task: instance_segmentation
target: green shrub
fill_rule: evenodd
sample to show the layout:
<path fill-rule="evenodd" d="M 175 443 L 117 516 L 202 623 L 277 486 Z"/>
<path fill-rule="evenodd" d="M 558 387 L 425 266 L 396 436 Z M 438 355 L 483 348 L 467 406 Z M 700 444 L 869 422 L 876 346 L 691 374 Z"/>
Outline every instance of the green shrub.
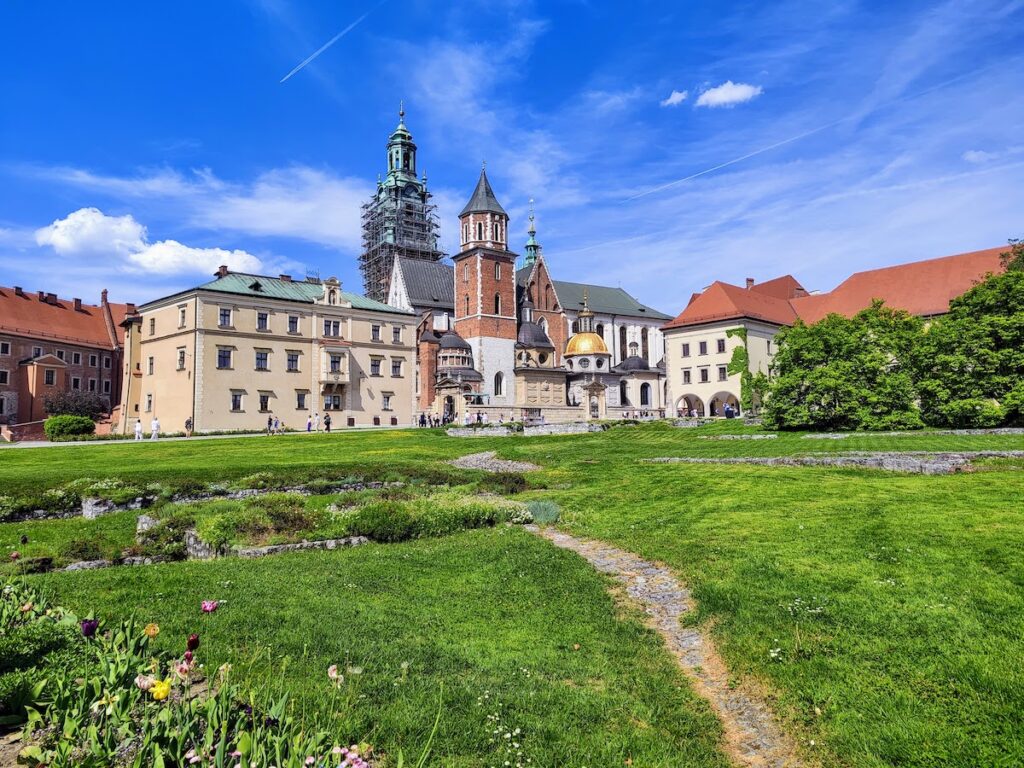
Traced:
<path fill-rule="evenodd" d="M 48 653 L 70 647 L 79 635 L 75 627 L 46 620 L 42 620 L 16 627 L 8 633 L 0 637 L 0 674 L 6 673 L 34 666 Z"/>
<path fill-rule="evenodd" d="M 44 397 L 44 408 L 49 416 L 70 415 L 81 416 L 93 421 L 110 410 L 108 398 L 104 398 L 95 393 L 82 390 L 70 390 L 51 394 Z M 88 433 L 75 433 L 79 434 L 90 434 Z"/>
<path fill-rule="evenodd" d="M 1003 412 L 994 401 L 977 398 L 964 399 L 951 401 L 939 407 L 939 411 L 947 424 L 954 428 L 987 428 L 999 426 L 1003 419 Z"/>
<path fill-rule="evenodd" d="M 316 516 L 306 511 L 306 497 L 297 493 L 276 493 L 246 499 L 245 506 L 250 509 L 262 513 L 266 518 L 270 528 L 277 533 L 290 532 L 312 528 L 316 523 Z"/>
<path fill-rule="evenodd" d="M 191 510 L 170 506 L 170 511 L 155 526 L 138 534 L 137 539 L 138 544 L 134 551 L 138 555 L 176 560 L 185 559 L 186 555 L 184 536 L 186 531 L 195 525 L 195 517 Z"/>
<path fill-rule="evenodd" d="M 559 520 L 560 512 L 560 508 L 556 503 L 546 500 L 536 500 L 527 502 L 526 506 L 532 517 L 533 521 L 539 524 L 554 524 Z"/>
<path fill-rule="evenodd" d="M 484 479 L 480 481 L 479 486 L 482 490 L 487 490 L 507 495 L 519 494 L 527 488 L 527 482 L 525 477 L 521 473 L 507 472 L 500 472 L 487 475 Z"/>
<path fill-rule="evenodd" d="M 66 415 L 59 415 L 48 418 L 44 423 L 44 431 L 48 440 L 57 441 L 74 436 L 93 434 L 95 430 L 95 425 L 92 419 L 86 416 Z"/>
<path fill-rule="evenodd" d="M 383 500 L 369 503 L 358 510 L 351 520 L 351 530 L 353 534 L 362 535 L 379 542 L 397 542 L 414 538 L 417 534 L 417 524 L 407 503 Z"/>
<path fill-rule="evenodd" d="M 0 675 L 0 723 L 7 719 L 22 720 L 26 718 L 26 707 L 38 705 L 38 692 L 37 685 L 41 677 L 41 672 L 36 669 L 27 669 Z"/>

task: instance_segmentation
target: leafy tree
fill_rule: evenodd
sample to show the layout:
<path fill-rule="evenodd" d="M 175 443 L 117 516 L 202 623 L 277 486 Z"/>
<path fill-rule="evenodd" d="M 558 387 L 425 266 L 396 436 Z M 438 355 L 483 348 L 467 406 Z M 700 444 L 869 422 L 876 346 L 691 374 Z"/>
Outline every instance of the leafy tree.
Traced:
<path fill-rule="evenodd" d="M 913 353 L 922 329 L 922 321 L 906 312 L 894 310 L 877 303 L 852 318 L 833 314 L 810 326 L 799 323 L 780 332 L 777 338 L 778 350 L 773 361 L 773 378 L 768 388 L 765 407 L 767 425 L 781 429 L 879 429 L 914 428 L 923 426 L 915 405 Z"/>
<path fill-rule="evenodd" d="M 1019 269 L 1012 267 L 1010 272 L 990 277 L 953 301 L 948 314 L 936 320 L 923 336 L 916 352 L 922 415 L 928 424 L 957 427 L 980 427 L 1024 423 L 1024 270 L 1024 261 Z M 1022 254 L 1021 243 L 1013 242 L 1013 249 Z"/>
<path fill-rule="evenodd" d="M 1003 266 L 1006 271 L 1024 271 L 1024 240 L 1016 239 L 1009 239 L 1010 250 L 1001 254 L 1001 258 Z"/>
<path fill-rule="evenodd" d="M 70 390 L 47 395 L 44 400 L 44 406 L 49 416 L 66 415 L 71 415 L 87 417 L 95 421 L 109 410 L 109 402 L 95 393 L 78 390 Z"/>

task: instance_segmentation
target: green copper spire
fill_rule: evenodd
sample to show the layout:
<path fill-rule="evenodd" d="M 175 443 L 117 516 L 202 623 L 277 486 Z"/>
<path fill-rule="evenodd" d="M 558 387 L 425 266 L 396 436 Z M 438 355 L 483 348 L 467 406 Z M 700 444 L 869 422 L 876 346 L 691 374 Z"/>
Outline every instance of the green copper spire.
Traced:
<path fill-rule="evenodd" d="M 534 202 L 531 197 L 530 202 L 529 227 L 528 231 L 529 237 L 525 247 L 526 254 L 524 261 L 526 267 L 532 266 L 536 263 L 540 248 L 535 236 L 536 234 L 534 210 Z"/>

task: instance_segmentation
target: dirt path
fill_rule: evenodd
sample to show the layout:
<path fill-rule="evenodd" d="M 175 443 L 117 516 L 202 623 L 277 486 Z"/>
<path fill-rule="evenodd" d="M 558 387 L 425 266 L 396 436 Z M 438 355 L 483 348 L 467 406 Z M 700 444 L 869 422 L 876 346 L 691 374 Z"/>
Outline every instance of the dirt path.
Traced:
<path fill-rule="evenodd" d="M 623 583 L 629 596 L 640 604 L 651 618 L 650 624 L 659 633 L 698 693 L 710 703 L 723 725 L 726 751 L 738 765 L 760 768 L 795 768 L 803 764 L 796 756 L 796 746 L 784 734 L 767 706 L 752 693 L 730 685 L 728 672 L 709 640 L 697 630 L 680 626 L 680 616 L 694 608 L 690 593 L 673 575 L 669 569 L 644 560 L 633 554 L 600 542 L 581 540 L 555 529 L 526 526 L 529 530 L 547 539 L 557 546 L 578 553 L 599 571 L 608 574 Z"/>

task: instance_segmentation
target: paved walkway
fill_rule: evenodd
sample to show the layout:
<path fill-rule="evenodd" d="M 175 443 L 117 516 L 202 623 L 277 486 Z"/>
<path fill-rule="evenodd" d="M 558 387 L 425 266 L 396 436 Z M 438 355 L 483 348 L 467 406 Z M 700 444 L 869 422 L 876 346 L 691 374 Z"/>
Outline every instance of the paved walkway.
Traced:
<path fill-rule="evenodd" d="M 680 626 L 680 617 L 694 608 L 689 591 L 677 580 L 669 569 L 644 560 L 633 554 L 600 542 L 581 540 L 555 529 L 526 526 L 529 530 L 547 539 L 557 546 L 580 554 L 599 571 L 610 575 L 625 585 L 628 595 L 640 604 L 651 618 L 650 624 L 659 633 L 698 693 L 710 703 L 723 725 L 726 751 L 738 765 L 760 768 L 794 768 L 800 765 L 794 744 L 785 736 L 768 707 L 753 694 L 730 686 L 728 672 L 709 641 L 698 630 Z"/>

